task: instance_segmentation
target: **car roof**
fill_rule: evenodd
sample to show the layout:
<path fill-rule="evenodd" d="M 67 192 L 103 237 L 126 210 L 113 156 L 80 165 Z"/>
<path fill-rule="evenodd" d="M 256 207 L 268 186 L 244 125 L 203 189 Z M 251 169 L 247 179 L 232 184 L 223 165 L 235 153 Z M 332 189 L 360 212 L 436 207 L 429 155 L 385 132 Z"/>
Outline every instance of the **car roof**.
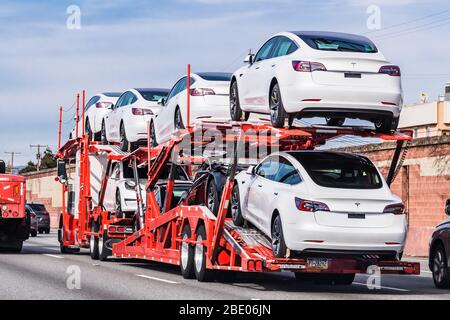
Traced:
<path fill-rule="evenodd" d="M 163 88 L 135 88 L 133 89 L 139 92 L 150 92 L 154 91 L 167 92 L 167 94 L 170 90 L 171 89 Z"/>
<path fill-rule="evenodd" d="M 106 92 L 102 93 L 99 95 L 103 95 L 109 98 L 116 98 L 121 97 L 119 96 L 123 93 L 121 92 Z"/>

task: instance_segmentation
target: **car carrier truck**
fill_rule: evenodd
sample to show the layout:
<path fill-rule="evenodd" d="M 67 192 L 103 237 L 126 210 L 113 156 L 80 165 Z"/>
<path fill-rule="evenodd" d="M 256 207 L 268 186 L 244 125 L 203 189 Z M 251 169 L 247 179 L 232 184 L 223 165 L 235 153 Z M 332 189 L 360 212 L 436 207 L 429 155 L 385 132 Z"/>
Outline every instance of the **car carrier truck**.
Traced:
<path fill-rule="evenodd" d="M 13 252 L 21 252 L 23 243 L 29 236 L 29 218 L 28 218 L 25 210 L 26 196 L 26 183 L 25 178 L 17 175 L 6 174 L 5 162 L 0 160 L 0 248 L 2 251 Z"/>

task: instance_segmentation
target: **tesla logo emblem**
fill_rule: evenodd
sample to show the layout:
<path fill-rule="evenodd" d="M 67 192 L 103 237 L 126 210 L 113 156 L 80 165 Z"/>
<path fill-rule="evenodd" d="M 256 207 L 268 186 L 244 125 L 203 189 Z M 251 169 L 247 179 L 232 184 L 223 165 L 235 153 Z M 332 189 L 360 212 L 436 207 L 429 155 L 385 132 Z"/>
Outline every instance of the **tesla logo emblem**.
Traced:
<path fill-rule="evenodd" d="M 355 204 L 358 208 L 360 205 L 360 203 L 355 203 Z"/>
<path fill-rule="evenodd" d="M 357 63 L 353 62 L 354 63 L 351 63 L 353 67 L 354 68 L 355 68 Z"/>

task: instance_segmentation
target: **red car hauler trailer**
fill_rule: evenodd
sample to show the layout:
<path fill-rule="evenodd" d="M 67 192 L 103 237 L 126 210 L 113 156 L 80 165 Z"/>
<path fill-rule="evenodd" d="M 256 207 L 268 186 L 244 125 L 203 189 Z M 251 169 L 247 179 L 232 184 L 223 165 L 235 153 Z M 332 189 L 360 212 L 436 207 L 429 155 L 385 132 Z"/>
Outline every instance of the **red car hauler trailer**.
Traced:
<path fill-rule="evenodd" d="M 5 174 L 5 163 L 0 160 L 0 249 L 15 252 L 20 252 L 22 249 L 23 241 L 27 240 L 29 236 L 29 221 L 25 211 L 26 195 L 26 182 L 24 177 L 15 175 Z"/>
<path fill-rule="evenodd" d="M 310 257 L 275 258 L 266 238 L 257 229 L 236 227 L 228 217 L 228 208 L 239 160 L 238 149 L 243 150 L 246 155 L 259 148 L 275 148 L 280 151 L 313 149 L 338 136 L 351 135 L 396 141 L 397 145 L 387 179 L 389 185 L 398 171 L 398 165 L 404 158 L 403 147 L 412 137 L 404 133 L 381 134 L 369 129 L 312 127 L 302 128 L 276 129 L 266 123 L 238 122 L 226 122 L 209 119 L 198 123 L 178 132 L 169 142 L 154 148 L 150 148 L 150 134 L 148 148 L 141 148 L 130 154 L 121 152 L 117 147 L 89 141 L 87 135 L 69 142 L 58 151 L 58 176 L 63 185 L 63 198 L 76 199 L 75 208 L 68 209 L 64 206 L 60 222 L 59 238 L 62 252 L 72 252 L 84 248 L 90 248 L 92 258 L 105 260 L 108 256 L 116 258 L 133 258 L 176 265 L 180 266 L 182 275 L 186 278 L 196 278 L 200 281 L 212 280 L 221 271 L 260 272 L 290 270 L 300 278 L 306 274 L 344 284 L 351 284 L 356 273 L 366 273 L 369 266 L 377 266 L 382 274 L 420 274 L 420 264 L 402 261 L 397 258 L 386 261 L 376 255 L 340 256 L 329 255 L 315 258 L 327 262 L 319 267 Z M 233 145 L 233 152 L 217 216 L 204 206 L 192 203 L 189 195 L 174 205 L 171 197 L 174 186 L 173 173 L 177 162 L 188 166 L 203 161 L 203 151 L 212 143 L 219 145 Z M 113 161 L 128 161 L 136 174 L 138 167 L 148 166 L 148 180 L 144 192 L 147 201 L 144 207 L 140 188 L 137 182 L 136 197 L 139 205 L 135 216 L 126 218 L 103 209 L 104 192 L 109 178 L 108 171 Z M 172 165 L 163 203 L 158 198 L 155 187 L 166 165 Z M 69 186 L 65 166 L 69 163 L 76 163 L 75 185 Z M 107 160 L 102 173 L 92 171 L 92 159 L 100 156 Z M 93 176 L 101 176 L 100 186 L 94 206 L 92 190 Z M 212 131 L 221 135 L 208 134 Z"/>

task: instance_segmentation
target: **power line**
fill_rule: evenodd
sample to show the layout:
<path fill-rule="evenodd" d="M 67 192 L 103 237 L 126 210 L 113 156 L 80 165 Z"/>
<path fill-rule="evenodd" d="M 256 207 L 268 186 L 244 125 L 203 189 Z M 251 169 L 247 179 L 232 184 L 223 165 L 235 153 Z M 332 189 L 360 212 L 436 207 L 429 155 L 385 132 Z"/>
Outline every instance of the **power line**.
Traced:
<path fill-rule="evenodd" d="M 37 149 L 36 157 L 37 161 L 37 171 L 40 171 L 40 169 L 42 157 L 41 149 L 44 148 L 49 148 L 49 146 L 47 145 L 35 144 L 37 145 L 30 145 L 30 148 L 34 149 L 33 148 Z"/>

